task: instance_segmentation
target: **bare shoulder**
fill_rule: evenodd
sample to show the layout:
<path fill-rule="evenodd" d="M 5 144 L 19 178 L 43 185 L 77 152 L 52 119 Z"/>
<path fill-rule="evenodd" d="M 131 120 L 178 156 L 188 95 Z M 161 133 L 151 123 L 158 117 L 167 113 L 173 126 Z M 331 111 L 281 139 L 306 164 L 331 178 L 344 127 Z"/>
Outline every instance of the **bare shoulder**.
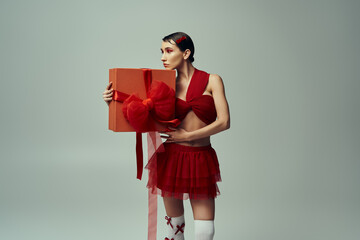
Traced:
<path fill-rule="evenodd" d="M 221 81 L 222 83 L 222 78 L 217 74 L 210 74 L 209 79 L 209 81 Z"/>
<path fill-rule="evenodd" d="M 222 78 L 217 74 L 210 74 L 209 79 L 209 86 L 213 92 L 214 89 L 220 89 L 224 88 L 224 86 Z"/>

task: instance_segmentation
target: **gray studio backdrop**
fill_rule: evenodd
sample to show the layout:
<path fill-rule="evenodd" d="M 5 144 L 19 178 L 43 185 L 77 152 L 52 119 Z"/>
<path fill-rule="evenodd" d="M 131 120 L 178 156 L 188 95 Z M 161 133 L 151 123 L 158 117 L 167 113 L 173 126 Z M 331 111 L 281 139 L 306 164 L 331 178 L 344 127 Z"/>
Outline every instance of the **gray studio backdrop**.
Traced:
<path fill-rule="evenodd" d="M 0 71 L 1 77 L 0 100 L 1 123 L 0 184 L 0 240 L 88 240 L 147 239 L 147 171 L 141 181 L 136 179 L 135 150 L 135 133 L 115 133 L 108 130 L 108 109 L 101 96 L 108 81 L 108 69 L 116 67 L 145 67 L 162 69 L 160 47 L 162 37 L 176 31 L 188 32 L 196 44 L 194 67 L 222 76 L 231 112 L 231 129 L 212 137 L 212 143 L 218 154 L 223 181 L 219 185 L 221 194 L 216 200 L 215 239 L 288 240 L 347 240 L 360 238 L 360 206 L 359 175 L 360 165 L 359 60 L 360 56 L 359 1 L 332 0 L 186 1 L 4 1 L 0 1 Z M 191 205 L 185 201 L 186 239 L 193 239 L 194 232 Z M 159 197 L 158 239 L 163 239 L 165 227 L 165 210 Z"/>

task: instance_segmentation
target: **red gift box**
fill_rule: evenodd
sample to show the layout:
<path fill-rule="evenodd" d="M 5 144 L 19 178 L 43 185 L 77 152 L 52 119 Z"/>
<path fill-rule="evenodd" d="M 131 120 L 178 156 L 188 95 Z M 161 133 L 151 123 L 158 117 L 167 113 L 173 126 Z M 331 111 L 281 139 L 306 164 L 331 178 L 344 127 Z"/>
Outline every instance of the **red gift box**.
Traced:
<path fill-rule="evenodd" d="M 175 99 L 176 74 L 175 70 L 145 69 L 137 68 L 114 68 L 109 70 L 109 82 L 112 82 L 112 88 L 114 89 L 113 98 L 109 105 L 109 129 L 116 132 L 138 132 L 161 131 L 165 130 L 168 124 L 174 124 L 174 119 Z M 164 102 L 169 105 L 170 102 L 172 106 L 168 106 L 164 116 Z M 169 89 L 165 89 L 162 85 L 166 84 Z M 158 95 L 164 94 L 160 98 Z M 156 93 L 157 90 L 162 93 Z"/>
<path fill-rule="evenodd" d="M 142 132 L 150 132 L 150 135 L 154 137 L 155 131 L 162 131 L 167 130 L 169 125 L 175 127 L 179 125 L 180 121 L 174 118 L 175 114 L 175 93 L 176 77 L 175 70 L 144 69 L 124 68 L 114 68 L 109 70 L 109 82 L 112 82 L 113 94 L 113 100 L 109 105 L 109 129 L 118 132 L 136 132 L 136 147 L 137 169 L 137 178 L 141 181 L 143 165 Z"/>

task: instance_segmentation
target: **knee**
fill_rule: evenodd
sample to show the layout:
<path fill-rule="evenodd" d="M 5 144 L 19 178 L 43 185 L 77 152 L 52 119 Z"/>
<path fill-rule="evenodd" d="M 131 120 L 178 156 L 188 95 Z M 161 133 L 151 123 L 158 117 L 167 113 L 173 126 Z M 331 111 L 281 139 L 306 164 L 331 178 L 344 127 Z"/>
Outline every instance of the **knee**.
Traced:
<path fill-rule="evenodd" d="M 195 234 L 195 239 L 198 240 L 212 240 L 215 232 L 214 224 L 214 220 L 194 220 Z"/>
<path fill-rule="evenodd" d="M 173 198 L 169 198 L 165 197 L 163 199 L 165 208 L 166 210 L 166 214 L 169 216 L 173 217 L 180 216 L 184 214 L 184 211 L 183 200 Z"/>

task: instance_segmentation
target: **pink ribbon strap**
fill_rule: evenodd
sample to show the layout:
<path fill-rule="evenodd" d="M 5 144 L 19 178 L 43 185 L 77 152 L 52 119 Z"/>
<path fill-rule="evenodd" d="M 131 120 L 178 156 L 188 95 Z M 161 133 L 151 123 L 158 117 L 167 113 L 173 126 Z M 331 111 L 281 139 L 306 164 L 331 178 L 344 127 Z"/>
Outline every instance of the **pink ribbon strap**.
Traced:
<path fill-rule="evenodd" d="M 152 194 L 150 189 L 149 187 L 148 196 L 148 211 L 149 209 L 148 216 L 148 240 L 156 240 L 157 230 L 157 195 L 156 193 Z M 147 138 L 148 144 L 148 159 L 150 160 L 158 149 L 163 146 L 162 145 L 162 141 L 159 132 L 148 132 Z M 154 170 L 158 169 L 157 168 L 157 159 L 155 159 L 154 164 Z M 155 175 L 156 177 L 156 172 Z"/>

